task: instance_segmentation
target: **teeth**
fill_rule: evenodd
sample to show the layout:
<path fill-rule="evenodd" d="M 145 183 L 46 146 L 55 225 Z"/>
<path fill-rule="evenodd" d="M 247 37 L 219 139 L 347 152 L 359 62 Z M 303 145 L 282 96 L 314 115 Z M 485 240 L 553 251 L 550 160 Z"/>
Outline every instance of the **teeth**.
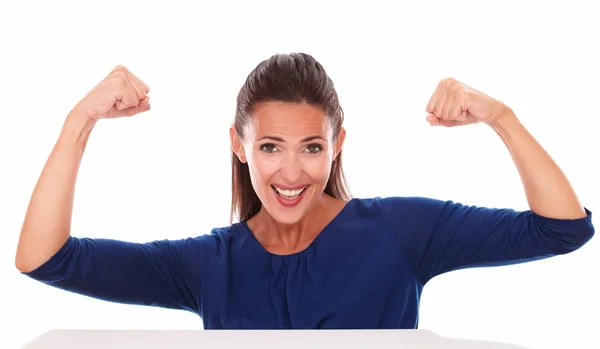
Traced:
<path fill-rule="evenodd" d="M 274 187 L 279 194 L 283 196 L 290 197 L 294 197 L 299 195 L 306 187 L 300 189 L 294 190 L 284 190 L 276 186 L 274 186 Z"/>

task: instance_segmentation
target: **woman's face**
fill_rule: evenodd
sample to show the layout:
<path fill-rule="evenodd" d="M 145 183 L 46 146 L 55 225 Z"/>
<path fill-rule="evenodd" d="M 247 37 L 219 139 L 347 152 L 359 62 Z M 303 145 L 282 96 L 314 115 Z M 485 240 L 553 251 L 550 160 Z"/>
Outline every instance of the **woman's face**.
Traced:
<path fill-rule="evenodd" d="M 344 129 L 334 141 L 333 130 L 330 126 L 326 114 L 318 108 L 308 104 L 297 104 L 281 102 L 266 102 L 256 108 L 249 123 L 245 129 L 244 138 L 240 141 L 231 129 L 232 142 L 234 150 L 242 162 L 247 162 L 253 186 L 264 207 L 275 220 L 284 224 L 292 224 L 302 219 L 321 197 L 329 178 L 333 159 L 340 151 L 345 135 Z"/>

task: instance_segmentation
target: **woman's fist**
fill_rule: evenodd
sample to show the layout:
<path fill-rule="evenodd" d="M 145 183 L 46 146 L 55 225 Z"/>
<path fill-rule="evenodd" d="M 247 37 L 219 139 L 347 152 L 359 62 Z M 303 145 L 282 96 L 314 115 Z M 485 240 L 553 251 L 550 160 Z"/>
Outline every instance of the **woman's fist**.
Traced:
<path fill-rule="evenodd" d="M 97 85 L 78 103 L 74 109 L 79 113 L 81 113 L 94 120 L 106 118 L 114 118 L 126 116 L 130 116 L 150 110 L 149 95 L 148 97 L 149 90 L 148 86 L 123 66 L 117 66 L 108 76 Z"/>
<path fill-rule="evenodd" d="M 432 126 L 457 126 L 481 122 L 490 124 L 497 120 L 502 116 L 511 112 L 509 108 L 503 103 L 488 96 L 483 93 L 464 84 L 452 78 L 447 78 L 440 81 L 426 108 L 426 112 L 430 114 L 425 118 Z"/>

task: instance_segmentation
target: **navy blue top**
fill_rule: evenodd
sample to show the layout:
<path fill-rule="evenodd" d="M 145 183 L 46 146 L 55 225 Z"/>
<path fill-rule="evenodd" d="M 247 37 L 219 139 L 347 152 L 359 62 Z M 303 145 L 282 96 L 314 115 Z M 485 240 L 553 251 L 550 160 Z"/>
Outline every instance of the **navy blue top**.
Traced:
<path fill-rule="evenodd" d="M 81 294 L 113 302 L 155 306 L 192 311 L 202 317 L 205 329 L 412 329 L 418 326 L 419 299 L 424 285 L 436 275 L 466 267 L 507 265 L 568 253 L 584 245 L 595 234 L 590 212 L 586 208 L 587 217 L 573 220 L 547 218 L 530 211 L 477 207 L 422 197 L 391 197 L 367 199 L 353 199 L 304 251 L 288 255 L 274 255 L 263 248 L 244 222 L 213 230 L 210 234 L 178 240 L 165 240 L 141 243 L 114 240 L 70 237 L 63 247 L 43 265 L 26 275 L 50 285 Z"/>

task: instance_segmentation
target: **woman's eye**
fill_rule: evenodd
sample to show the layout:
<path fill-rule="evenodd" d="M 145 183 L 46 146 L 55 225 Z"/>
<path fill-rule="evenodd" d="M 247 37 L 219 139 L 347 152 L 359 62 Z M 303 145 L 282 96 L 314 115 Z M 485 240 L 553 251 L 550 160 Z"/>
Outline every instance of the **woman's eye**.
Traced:
<path fill-rule="evenodd" d="M 260 150 L 265 151 L 263 152 L 271 153 L 276 151 L 277 149 L 275 145 L 273 144 L 264 144 L 260 146 Z"/>
<path fill-rule="evenodd" d="M 307 146 L 306 150 L 310 153 L 317 153 L 321 151 L 322 149 L 322 147 L 320 145 L 316 144 L 312 144 L 308 146 Z"/>

